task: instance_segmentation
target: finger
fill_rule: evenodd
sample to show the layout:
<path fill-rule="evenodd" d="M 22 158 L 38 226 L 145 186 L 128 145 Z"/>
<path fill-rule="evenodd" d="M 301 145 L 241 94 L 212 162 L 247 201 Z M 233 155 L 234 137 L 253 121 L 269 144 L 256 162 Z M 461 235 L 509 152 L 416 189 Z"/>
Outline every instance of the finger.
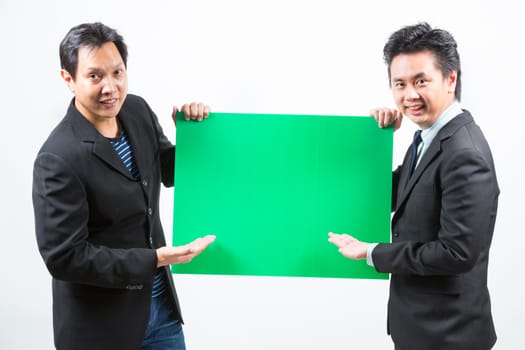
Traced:
<path fill-rule="evenodd" d="M 199 106 L 197 103 L 193 102 L 190 105 L 190 118 L 193 120 L 197 119 L 198 121 Z"/>
<path fill-rule="evenodd" d="M 214 235 L 208 235 L 204 237 L 203 240 L 205 242 L 206 246 L 210 245 L 212 243 L 216 240 L 216 236 Z"/>
<path fill-rule="evenodd" d="M 198 109 L 197 116 L 197 121 L 201 121 L 206 118 L 208 117 L 209 111 L 209 107 L 202 103 L 198 103 L 197 106 L 197 111 Z"/>
<path fill-rule="evenodd" d="M 334 245 L 339 248 L 342 248 L 344 245 L 341 241 L 335 238 L 330 238 L 329 237 L 328 242 Z"/>
<path fill-rule="evenodd" d="M 340 248 L 344 246 L 345 244 L 345 243 L 342 238 L 341 235 L 335 234 L 332 233 L 329 238 L 328 241 L 333 244 Z"/>
<path fill-rule="evenodd" d="M 344 248 L 340 248 L 339 251 L 341 254 L 347 258 L 354 259 L 356 254 L 347 247 L 342 247 Z"/>
<path fill-rule="evenodd" d="M 192 261 L 195 256 L 195 254 L 190 254 L 186 255 L 180 259 L 179 264 L 186 264 Z"/>
<path fill-rule="evenodd" d="M 185 103 L 181 109 L 182 113 L 183 112 L 185 120 L 187 121 L 190 120 L 191 114 L 191 112 L 190 105 L 186 104 Z"/>
<path fill-rule="evenodd" d="M 199 238 L 198 238 L 189 244 L 192 253 L 197 254 L 199 254 L 204 250 L 212 243 L 215 241 L 216 237 L 215 235 L 207 235 L 207 236 Z"/>
<path fill-rule="evenodd" d="M 179 246 L 171 247 L 172 249 L 170 253 L 174 256 L 182 256 L 186 255 L 191 254 L 191 248 L 189 245 L 185 245 L 183 246 Z"/>
<path fill-rule="evenodd" d="M 378 123 L 380 128 L 384 128 L 387 124 L 388 117 L 387 113 L 388 113 L 385 109 L 381 109 L 378 113 L 378 119 L 379 117 Z"/>
<path fill-rule="evenodd" d="M 197 111 L 198 111 L 197 115 L 197 119 L 198 121 L 202 121 L 203 119 L 204 109 L 204 105 L 202 103 L 198 103 L 197 106 Z"/>
<path fill-rule="evenodd" d="M 329 238 L 328 239 L 329 242 L 333 243 L 339 240 L 340 240 L 340 235 L 332 232 L 329 232 L 328 235 Z"/>
<path fill-rule="evenodd" d="M 178 111 L 178 107 L 177 106 L 173 106 L 172 114 L 172 118 L 176 126 L 176 115 Z"/>
<path fill-rule="evenodd" d="M 380 108 L 375 108 L 370 111 L 370 113 L 374 118 L 378 124 L 379 127 L 382 128 L 384 127 L 384 118 L 385 114 L 384 109 Z"/>
<path fill-rule="evenodd" d="M 394 131 L 398 130 L 400 127 L 402 123 L 403 117 L 402 113 L 400 111 L 396 110 L 396 117 L 394 125 Z"/>
<path fill-rule="evenodd" d="M 375 108 L 375 109 L 370 110 L 370 114 L 376 121 L 379 125 L 380 117 L 380 110 L 379 108 Z"/>

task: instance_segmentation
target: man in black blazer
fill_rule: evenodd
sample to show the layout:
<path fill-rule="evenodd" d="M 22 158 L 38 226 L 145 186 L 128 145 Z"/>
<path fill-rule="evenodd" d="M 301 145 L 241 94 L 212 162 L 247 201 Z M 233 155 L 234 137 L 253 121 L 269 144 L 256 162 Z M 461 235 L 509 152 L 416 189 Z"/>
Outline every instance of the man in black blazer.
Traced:
<path fill-rule="evenodd" d="M 184 246 L 167 248 L 159 214 L 160 183 L 173 187 L 175 149 L 163 133 L 156 116 L 142 98 L 127 94 L 127 75 L 126 71 L 127 49 L 122 37 L 114 30 L 100 23 L 78 25 L 70 30 L 60 45 L 61 76 L 75 95 L 65 116 L 45 141 L 34 163 L 33 194 L 36 234 L 39 250 L 52 277 L 54 340 L 57 349 L 115 350 L 158 349 L 185 349 L 181 314 L 169 264 L 188 262 L 207 247 L 216 237 L 209 235 Z M 182 108 L 186 118 L 200 121 L 208 116 L 210 108 L 200 103 L 193 103 Z"/>
<path fill-rule="evenodd" d="M 456 42 L 448 32 L 421 23 L 405 27 L 392 34 L 384 48 L 384 55 L 394 99 L 399 110 L 376 109 L 371 112 L 381 127 L 394 123 L 395 130 L 401 125 L 402 113 L 420 128 L 401 166 L 393 172 L 392 219 L 392 243 L 368 244 L 346 234 L 329 233 L 329 241 L 336 245 L 344 256 L 353 259 L 364 259 L 378 271 L 391 273 L 388 313 L 388 329 L 397 350 L 440 350 L 491 349 L 496 340 L 487 285 L 487 272 L 489 253 L 496 217 L 499 191 L 491 151 L 484 136 L 469 112 L 460 108 L 461 78 L 460 62 Z"/>

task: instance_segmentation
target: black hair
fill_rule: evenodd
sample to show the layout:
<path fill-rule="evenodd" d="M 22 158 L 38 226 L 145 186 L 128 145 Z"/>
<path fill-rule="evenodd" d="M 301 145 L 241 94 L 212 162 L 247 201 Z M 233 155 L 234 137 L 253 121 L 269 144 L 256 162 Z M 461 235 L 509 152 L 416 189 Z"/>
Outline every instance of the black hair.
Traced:
<path fill-rule="evenodd" d="M 76 76 L 76 72 L 78 64 L 78 52 L 81 47 L 98 48 L 108 42 L 113 42 L 117 48 L 120 54 L 125 66 L 127 66 L 127 47 L 122 36 L 115 30 L 99 22 L 94 23 L 84 23 L 71 28 L 61 42 L 59 49 L 61 68 L 69 72 L 74 81 Z"/>
<path fill-rule="evenodd" d="M 423 22 L 415 25 L 406 26 L 393 33 L 389 38 L 383 49 L 383 54 L 384 62 L 387 64 L 389 80 L 390 82 L 390 68 L 392 60 L 399 54 L 409 54 L 424 51 L 429 51 L 435 58 L 438 67 L 444 76 L 448 76 L 453 70 L 457 71 L 457 79 L 455 93 L 455 97 L 459 102 L 461 95 L 461 77 L 460 58 L 457 49 L 457 43 L 451 34 L 447 31 L 440 29 L 433 28 L 427 23 Z"/>

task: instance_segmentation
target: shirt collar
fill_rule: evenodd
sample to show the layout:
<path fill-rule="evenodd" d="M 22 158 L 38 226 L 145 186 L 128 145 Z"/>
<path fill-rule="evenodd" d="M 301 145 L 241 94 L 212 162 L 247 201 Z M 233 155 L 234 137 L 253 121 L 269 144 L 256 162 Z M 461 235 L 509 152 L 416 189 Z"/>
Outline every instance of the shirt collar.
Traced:
<path fill-rule="evenodd" d="M 444 126 L 455 117 L 463 112 L 458 101 L 454 99 L 454 101 L 440 116 L 429 128 L 422 130 L 421 136 L 422 140 L 425 145 L 429 145 L 441 129 Z"/>

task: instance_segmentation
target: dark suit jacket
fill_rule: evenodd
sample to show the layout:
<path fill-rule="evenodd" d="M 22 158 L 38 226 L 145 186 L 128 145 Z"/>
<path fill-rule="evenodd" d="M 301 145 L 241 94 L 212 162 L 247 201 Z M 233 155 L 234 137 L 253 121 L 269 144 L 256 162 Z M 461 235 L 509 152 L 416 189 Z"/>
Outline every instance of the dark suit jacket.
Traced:
<path fill-rule="evenodd" d="M 390 294 L 388 309 L 388 329 L 396 345 L 405 350 L 411 349 L 440 350 L 490 349 L 496 340 L 487 285 L 487 265 L 496 216 L 499 191 L 491 151 L 481 131 L 468 111 L 464 111 L 442 128 L 422 157 L 413 175 L 406 183 L 409 152 L 402 166 L 393 173 L 393 195 L 392 244 L 379 244 L 373 251 L 372 256 L 377 271 L 391 273 Z"/>
<path fill-rule="evenodd" d="M 164 135 L 156 117 L 144 100 L 136 96 L 128 95 L 118 117 L 128 136 L 140 174 L 140 179 L 133 178 L 109 142 L 77 110 L 72 102 L 64 118 L 50 135 L 39 152 L 34 164 L 33 185 L 33 200 L 37 241 L 40 252 L 52 277 L 54 338 L 57 349 L 115 350 L 138 349 L 143 339 L 149 315 L 153 280 L 158 267 L 155 248 L 166 245 L 159 215 L 160 183 L 172 187 L 174 179 L 174 147 Z M 180 315 L 177 298 L 171 275 L 167 267 L 163 269 L 168 281 L 169 292 Z"/>

